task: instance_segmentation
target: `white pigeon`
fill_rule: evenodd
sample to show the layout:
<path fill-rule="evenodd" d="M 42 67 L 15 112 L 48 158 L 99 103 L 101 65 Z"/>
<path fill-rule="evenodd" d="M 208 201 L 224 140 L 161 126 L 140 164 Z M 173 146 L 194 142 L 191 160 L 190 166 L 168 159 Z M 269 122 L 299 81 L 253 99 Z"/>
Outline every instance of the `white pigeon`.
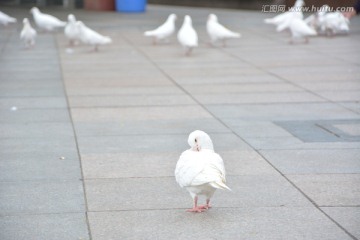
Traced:
<path fill-rule="evenodd" d="M 317 34 L 317 32 L 309 26 L 308 26 L 304 20 L 296 18 L 295 18 L 291 21 L 290 25 L 289 29 L 290 29 L 292 37 L 291 38 L 290 43 L 293 43 L 294 40 L 299 38 L 303 38 L 305 39 L 305 43 L 308 43 L 309 40 L 308 39 L 309 36 L 316 36 Z"/>
<path fill-rule="evenodd" d="M 325 4 L 326 5 L 321 6 L 319 10 L 315 13 L 311 15 L 304 20 L 308 25 L 317 31 L 321 31 L 321 26 L 323 25 L 324 19 L 325 14 L 330 11 L 330 7 L 329 6 Z"/>
<path fill-rule="evenodd" d="M 35 39 L 37 34 L 35 29 L 33 28 L 32 27 L 28 19 L 29 18 L 24 18 L 23 21 L 23 28 L 20 34 L 20 39 L 24 41 L 25 47 L 28 48 L 33 47 L 35 44 Z"/>
<path fill-rule="evenodd" d="M 323 29 L 321 30 L 325 32 L 330 36 L 332 36 L 336 34 L 346 34 L 350 31 L 349 24 L 349 19 L 347 19 L 341 12 L 335 11 L 337 12 L 330 12 L 325 15 L 324 18 L 321 28 Z"/>
<path fill-rule="evenodd" d="M 287 18 L 281 23 L 276 27 L 276 31 L 279 32 L 280 32 L 289 28 L 291 23 L 293 20 L 294 19 L 298 19 L 302 20 L 303 18 L 303 14 L 304 13 L 295 11 L 293 12 L 288 12 Z"/>
<path fill-rule="evenodd" d="M 155 45 L 158 41 L 163 40 L 167 40 L 175 31 L 175 22 L 177 18 L 178 17 L 174 14 L 170 14 L 165 22 L 157 28 L 156 29 L 144 32 L 144 36 L 148 36 L 153 38 L 153 44 Z"/>
<path fill-rule="evenodd" d="M 97 51 L 99 45 L 103 45 L 112 43 L 112 39 L 109 37 L 108 36 L 104 36 L 91 29 L 85 25 L 82 21 L 79 21 L 76 23 L 79 28 L 80 32 L 80 39 L 83 43 L 94 46 L 94 50 Z"/>
<path fill-rule="evenodd" d="M 12 17 L 11 17 L 3 12 L 0 11 L 0 24 L 5 25 L 3 26 L 7 26 L 9 23 L 13 23 L 17 22 L 17 19 Z"/>
<path fill-rule="evenodd" d="M 291 13 L 297 12 L 301 14 L 301 18 L 303 18 L 301 7 L 305 5 L 305 4 L 304 0 L 296 0 L 296 1 L 293 7 L 288 11 L 280 14 L 272 18 L 270 18 L 264 19 L 264 22 L 268 24 L 272 24 L 276 26 L 278 26 L 285 23 L 289 21 L 289 18 L 292 18 L 293 14 Z"/>
<path fill-rule="evenodd" d="M 231 190 L 226 184 L 226 176 L 224 164 L 222 158 L 218 154 L 214 152 L 213 144 L 208 134 L 199 130 L 191 132 L 188 138 L 188 142 L 191 148 L 182 153 L 177 163 L 175 171 L 175 178 L 180 187 L 185 187 L 193 199 L 194 205 L 192 209 L 186 210 L 190 212 L 200 212 L 204 211 L 210 207 L 210 200 L 217 188 L 218 189 L 224 189 Z M 198 204 L 198 195 L 205 195 L 206 199 L 206 205 L 200 206 Z"/>
<path fill-rule="evenodd" d="M 69 41 L 69 45 L 72 46 L 76 44 L 79 39 L 80 41 L 80 31 L 79 26 L 75 23 L 77 22 L 75 17 L 73 14 L 69 14 L 68 17 L 68 22 L 65 28 L 64 29 L 64 33 L 66 37 L 67 37 Z"/>
<path fill-rule="evenodd" d="M 213 44 L 217 41 L 219 40 L 223 42 L 223 46 L 225 47 L 226 43 L 226 39 L 233 38 L 240 38 L 241 34 L 231 31 L 219 23 L 218 20 L 217 16 L 214 14 L 209 14 L 207 21 L 206 28 L 207 28 L 207 32 L 211 40 L 212 45 Z"/>
<path fill-rule="evenodd" d="M 189 56 L 193 49 L 193 48 L 198 46 L 198 37 L 197 33 L 193 27 L 192 24 L 192 20 L 190 16 L 188 15 L 187 14 L 184 18 L 183 24 L 182 25 L 179 31 L 178 30 L 177 38 L 179 42 L 185 49 L 185 54 Z"/>
<path fill-rule="evenodd" d="M 33 7 L 30 11 L 32 14 L 35 22 L 38 28 L 39 28 L 42 30 L 48 31 L 52 31 L 56 29 L 57 28 L 63 27 L 67 24 L 66 23 L 51 15 L 40 12 L 40 11 L 37 7 Z"/>

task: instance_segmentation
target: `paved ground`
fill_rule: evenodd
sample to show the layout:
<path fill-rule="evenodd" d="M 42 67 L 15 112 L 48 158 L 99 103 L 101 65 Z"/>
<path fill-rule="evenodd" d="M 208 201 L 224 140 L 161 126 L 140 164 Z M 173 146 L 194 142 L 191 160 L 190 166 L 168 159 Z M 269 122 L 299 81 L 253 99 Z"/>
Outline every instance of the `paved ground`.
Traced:
<path fill-rule="evenodd" d="M 95 29 L 112 37 L 114 44 L 100 48 L 100 52 L 94 53 L 86 46 L 78 46 L 72 54 L 68 51 L 63 33 L 39 35 L 36 48 L 30 51 L 23 50 L 18 37 L 20 24 L 7 29 L 0 28 L 0 154 L 0 240 L 75 239 L 109 240 L 114 239 L 274 239 L 335 240 L 360 239 L 360 55 L 360 18 L 352 19 L 352 35 L 332 38 L 319 37 L 310 40 L 310 44 L 288 45 L 288 34 L 276 34 L 273 27 L 262 24 L 262 19 L 268 15 L 258 12 L 211 9 L 149 6 L 147 13 L 133 15 L 76 11 L 76 16 Z M 201 214 L 191 214 L 184 211 L 192 205 L 191 197 L 175 183 L 173 172 L 178 157 L 187 147 L 187 134 L 196 129 L 201 129 L 209 133 L 213 140 L 216 151 L 222 155 L 228 172 L 228 184 L 234 192 L 217 191 L 213 199 L 213 209 Z M 185 14 L 190 14 L 199 33 L 201 43 L 191 57 L 185 57 L 174 36 L 170 44 L 151 46 L 151 40 L 143 37 L 142 32 L 158 25 L 171 12 L 178 13 L 178 27 Z M 218 14 L 220 21 L 243 34 L 243 39 L 229 41 L 227 48 L 211 48 L 206 43 L 205 20 L 210 11 Z M 20 19 L 29 15 L 27 8 L 2 8 Z M 47 9 L 64 20 L 68 12 L 61 9 Z"/>

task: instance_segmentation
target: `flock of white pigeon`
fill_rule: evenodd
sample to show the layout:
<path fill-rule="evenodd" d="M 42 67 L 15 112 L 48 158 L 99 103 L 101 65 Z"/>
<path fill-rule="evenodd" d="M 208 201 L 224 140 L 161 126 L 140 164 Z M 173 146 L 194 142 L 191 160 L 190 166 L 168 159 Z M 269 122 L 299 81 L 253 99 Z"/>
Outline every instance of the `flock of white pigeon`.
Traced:
<path fill-rule="evenodd" d="M 343 16 L 342 12 L 331 12 L 328 5 L 322 6 L 319 11 L 305 19 L 301 7 L 305 5 L 304 0 L 297 0 L 292 8 L 288 11 L 280 14 L 272 18 L 268 18 L 264 20 L 265 23 L 275 25 L 277 33 L 288 29 L 291 33 L 290 43 L 297 39 L 304 39 L 307 44 L 308 37 L 323 34 L 331 36 L 338 34 L 347 34 L 349 31 L 349 20 Z M 49 32 L 54 31 L 55 29 L 64 27 L 64 34 L 69 40 L 70 47 L 80 42 L 93 46 L 96 52 L 99 45 L 111 44 L 112 40 L 109 36 L 104 36 L 88 27 L 81 21 L 77 21 L 73 14 L 69 14 L 67 23 L 51 15 L 41 12 L 37 7 L 33 7 L 30 11 L 32 13 L 34 21 L 39 30 Z M 226 40 L 230 38 L 241 38 L 240 33 L 234 32 L 228 29 L 219 23 L 217 16 L 211 13 L 207 18 L 206 29 L 212 44 L 218 41 L 222 41 L 224 47 L 226 44 Z M 177 34 L 178 43 L 185 49 L 185 55 L 190 55 L 193 49 L 198 46 L 198 35 L 192 24 L 192 20 L 190 16 L 186 14 L 182 25 Z M 178 17 L 174 14 L 170 14 L 165 22 L 154 30 L 146 31 L 144 35 L 153 38 L 153 43 L 156 44 L 160 41 L 167 40 L 176 31 L 175 22 Z M 28 18 L 23 18 L 23 28 L 20 34 L 20 37 L 24 43 L 26 48 L 32 48 L 35 44 L 37 33 L 30 23 Z M 16 19 L 0 11 L 0 24 L 6 25 L 16 22 Z"/>
<path fill-rule="evenodd" d="M 94 51 L 98 50 L 98 46 L 111 43 L 112 39 L 108 36 L 104 36 L 86 26 L 82 21 L 77 21 L 73 14 L 68 14 L 68 22 L 64 22 L 53 16 L 42 12 L 37 7 L 33 7 L 30 11 L 33 16 L 34 21 L 38 29 L 42 31 L 51 32 L 58 28 L 64 27 L 64 34 L 69 40 L 70 47 L 79 42 L 94 46 Z M 192 49 L 198 46 L 198 36 L 196 31 L 192 25 L 192 20 L 190 16 L 186 15 L 181 28 L 179 29 L 177 37 L 179 42 L 185 49 L 185 54 L 188 55 L 191 53 Z M 240 34 L 229 30 L 218 22 L 218 17 L 214 14 L 210 14 L 207 23 L 207 31 L 211 39 L 211 43 L 215 43 L 217 41 L 222 41 L 224 46 L 226 39 L 233 38 L 240 38 Z M 170 14 L 166 21 L 162 25 L 155 29 L 144 33 L 145 36 L 149 36 L 153 38 L 155 44 L 160 41 L 168 39 L 175 31 L 175 22 L 178 17 L 174 14 Z M 37 33 L 35 29 L 31 25 L 28 18 L 23 18 L 23 28 L 20 34 L 20 37 L 24 42 L 26 48 L 32 48 L 35 44 Z M 7 25 L 10 23 L 17 22 L 15 18 L 9 16 L 4 13 L 0 12 L 0 23 Z"/>
<path fill-rule="evenodd" d="M 98 50 L 98 46 L 111 43 L 112 41 L 110 37 L 104 36 L 86 26 L 83 22 L 77 20 L 73 14 L 68 14 L 68 22 L 64 22 L 53 16 L 42 12 L 36 7 L 32 7 L 30 12 L 33 16 L 34 21 L 38 29 L 42 31 L 48 32 L 52 32 L 58 28 L 64 27 L 64 32 L 66 36 L 69 40 L 69 44 L 73 45 L 78 42 L 94 46 L 94 50 Z M 32 48 L 35 44 L 37 32 L 31 25 L 28 18 L 23 18 L 23 27 L 20 33 L 20 37 L 24 42 L 26 48 Z M 6 26 L 10 23 L 14 23 L 17 21 L 15 18 L 11 17 L 4 13 L 0 11 L 0 23 Z"/>
<path fill-rule="evenodd" d="M 303 38 L 307 44 L 309 42 L 308 37 L 313 36 L 324 34 L 329 36 L 333 36 L 337 34 L 348 34 L 350 30 L 349 25 L 350 23 L 348 19 L 339 11 L 333 12 L 329 11 L 332 9 L 327 5 L 324 5 L 315 13 L 311 15 L 305 19 L 302 11 L 301 10 L 305 4 L 304 0 L 297 0 L 292 8 L 288 11 L 280 14 L 272 18 L 268 18 L 263 21 L 268 24 L 272 24 L 276 26 L 276 31 L 279 32 L 283 31 L 287 29 L 291 31 L 291 36 L 290 43 L 294 43 L 294 40 Z"/>

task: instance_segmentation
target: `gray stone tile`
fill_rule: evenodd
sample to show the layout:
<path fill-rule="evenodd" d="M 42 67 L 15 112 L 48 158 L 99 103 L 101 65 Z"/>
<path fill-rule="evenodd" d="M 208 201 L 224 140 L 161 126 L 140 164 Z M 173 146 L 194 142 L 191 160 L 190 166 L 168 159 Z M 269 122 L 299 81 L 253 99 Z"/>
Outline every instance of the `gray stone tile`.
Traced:
<path fill-rule="evenodd" d="M 62 97 L 30 97 L 20 98 L 16 97 L 12 97 L 10 98 L 0 98 L 0 109 L 8 110 L 15 106 L 20 110 L 21 109 L 36 108 L 67 108 L 66 98 Z"/>
<path fill-rule="evenodd" d="M 360 123 L 338 123 L 340 124 L 335 124 L 333 125 L 334 127 L 351 136 L 360 136 Z"/>
<path fill-rule="evenodd" d="M 2 229 L 0 235 L 1 239 L 14 240 L 47 239 L 58 240 L 69 239 L 84 240 L 89 239 L 89 234 L 87 228 L 85 215 L 82 213 L 65 213 L 61 214 L 51 214 L 29 215 L 0 216 L 0 228 Z"/>
<path fill-rule="evenodd" d="M 172 134 L 174 135 L 153 135 L 150 134 L 146 135 L 138 135 L 108 136 L 86 137 L 78 137 L 79 146 L 81 154 L 126 153 L 131 153 L 135 152 L 140 153 L 150 153 L 173 152 L 175 151 L 180 153 L 189 148 L 187 142 L 188 134 L 184 135 Z M 215 151 L 236 150 L 251 150 L 249 146 L 236 136 L 230 133 L 208 133 L 213 140 Z"/>
<path fill-rule="evenodd" d="M 333 91 L 333 93 L 337 93 L 341 91 L 349 91 L 360 90 L 360 85 L 359 81 L 340 81 L 342 82 L 337 81 L 333 81 L 327 82 L 328 81 L 312 82 L 305 81 L 301 82 L 300 81 L 296 84 L 310 90 L 318 92 L 319 91 Z"/>
<path fill-rule="evenodd" d="M 14 138 L 0 139 L 0 155 L 2 156 L 2 160 L 7 160 L 11 161 L 20 160 L 25 160 L 38 161 L 42 160 L 46 161 L 58 159 L 63 156 L 67 159 L 77 159 L 78 155 L 75 140 L 72 136 L 66 137 L 59 137 L 51 137 L 42 139 L 24 138 Z"/>
<path fill-rule="evenodd" d="M 112 108 L 71 108 L 72 116 L 74 122 L 112 122 L 116 121 L 120 123 L 126 121 L 164 120 L 172 120 L 181 118 L 189 120 L 190 119 L 194 119 L 213 118 L 210 114 L 201 107 L 197 105 L 189 106 L 165 106 L 143 107 L 134 107 Z"/>
<path fill-rule="evenodd" d="M 254 83 L 224 84 L 225 83 L 219 84 L 200 85 L 196 84 L 184 84 L 182 85 L 186 90 L 192 94 L 206 94 L 204 93 L 213 94 L 218 94 L 222 93 L 224 94 L 235 93 L 239 94 L 246 93 L 271 93 L 286 92 L 290 95 L 294 92 L 299 92 L 304 90 L 288 83 L 274 82 L 271 83 Z"/>
<path fill-rule="evenodd" d="M 302 174 L 339 173 L 360 173 L 360 149 L 308 149 L 306 150 L 262 150 L 261 154 L 277 168 L 283 173 L 288 174 Z"/>
<path fill-rule="evenodd" d="M 229 132 L 229 129 L 217 120 L 212 118 L 208 118 L 188 119 L 181 118 L 174 120 L 159 120 L 137 121 L 131 121 L 131 120 L 115 122 L 102 122 L 98 123 L 86 122 L 76 122 L 75 125 L 76 131 L 78 136 L 112 136 L 116 135 L 161 134 L 178 134 L 189 133 L 196 129 L 201 128 L 203 131 L 217 133 L 215 132 L 224 133 Z"/>
<path fill-rule="evenodd" d="M 81 180 L 71 181 L 67 181 L 36 181 L 14 182 L 0 182 L 0 190 L 2 194 L 0 196 L 0 210 L 2 214 L 27 213 L 50 213 L 73 212 L 83 212 L 85 209 L 84 200 L 84 196 Z"/>
<path fill-rule="evenodd" d="M 289 93 L 285 92 L 278 92 L 274 93 L 248 93 L 234 94 L 230 93 L 218 94 L 199 94 L 193 95 L 197 100 L 203 104 L 253 104 L 262 103 L 266 104 L 277 103 L 287 103 L 318 102 L 324 102 L 325 100 L 313 94 L 305 92 L 293 92 Z"/>
<path fill-rule="evenodd" d="M 150 95 L 164 95 L 168 94 L 172 96 L 181 95 L 184 93 L 180 89 L 174 86 L 152 86 L 144 87 L 140 86 L 136 87 L 125 86 L 119 87 L 101 87 L 93 88 L 85 86 L 80 86 L 77 88 L 67 87 L 67 94 L 70 96 L 99 96 L 106 95 L 104 96 L 113 95 L 145 95 L 149 96 Z"/>
<path fill-rule="evenodd" d="M 360 187 L 359 183 L 360 179 L 360 174 L 321 174 L 319 175 L 288 175 L 291 181 L 295 184 L 319 206 L 358 206 L 360 203 Z"/>
<path fill-rule="evenodd" d="M 69 97 L 69 103 L 71 107 L 110 107 L 133 106 L 155 106 L 160 105 L 158 106 L 179 105 L 193 105 L 197 103 L 188 95 L 147 95 L 143 95 L 129 96 L 93 96 Z"/>
<path fill-rule="evenodd" d="M 86 185 L 88 206 L 90 211 L 128 210 L 151 209 L 192 208 L 192 200 L 189 194 L 185 189 L 181 189 L 177 184 L 174 177 L 160 177 L 158 178 L 132 178 L 102 179 L 86 180 Z M 246 176 L 227 176 L 227 185 L 234 191 L 217 191 L 212 199 L 213 207 L 259 207 L 290 206 L 309 206 L 312 204 L 306 199 L 283 178 L 281 176 L 271 175 L 264 176 L 258 175 L 250 175 Z M 200 203 L 206 200 L 200 198 Z"/>
<path fill-rule="evenodd" d="M 15 112 L 10 109 L 4 110 L 0 110 L 0 122 L 7 123 L 17 123 L 42 122 L 70 122 L 70 118 L 69 114 L 68 109 L 24 109 L 18 108 Z"/>
<path fill-rule="evenodd" d="M 69 137 L 74 136 L 71 123 L 61 122 L 29 122 L 27 123 L 4 123 L 0 125 L 0 138 L 46 138 Z"/>
<path fill-rule="evenodd" d="M 325 207 L 321 209 L 323 210 L 333 219 L 342 226 L 348 231 L 356 238 L 360 238 L 360 207 Z"/>
<path fill-rule="evenodd" d="M 62 156 L 53 159 L 49 158 L 45 160 L 40 160 L 36 156 L 32 156 L 24 159 L 4 159 L 0 160 L 0 170 L 2 173 L 0 176 L 0 181 L 16 181 L 39 180 L 52 180 L 81 179 L 81 173 L 80 164 L 78 159 L 68 159 L 64 157 L 66 159 L 61 159 Z"/>
<path fill-rule="evenodd" d="M 121 178 L 144 177 L 156 177 L 173 176 L 176 163 L 181 153 L 179 152 L 169 152 L 167 153 L 127 153 L 105 154 L 82 154 L 81 158 L 84 177 L 88 179 L 95 178 Z M 268 163 L 264 161 L 262 157 L 253 151 L 223 151 L 218 152 L 223 158 L 227 171 L 227 175 L 258 175 L 262 174 L 267 175 L 276 175 L 278 174 Z"/>
<path fill-rule="evenodd" d="M 360 101 L 360 91 L 350 90 L 352 91 L 341 91 L 336 90 L 332 91 L 319 91 L 316 93 L 323 97 L 330 100 L 331 101 L 358 101 L 356 102 Z M 359 84 L 360 86 L 360 83 Z"/>
<path fill-rule="evenodd" d="M 240 119 L 232 118 L 225 118 L 221 120 L 240 136 L 247 138 L 265 138 L 269 136 L 276 137 L 292 137 L 291 133 L 290 133 L 284 129 L 270 121 L 244 121 Z"/>
<path fill-rule="evenodd" d="M 232 105 L 218 106 L 212 105 L 208 105 L 207 108 L 208 109 L 217 116 L 221 118 L 238 118 L 242 120 L 264 120 L 271 119 L 272 121 L 277 120 L 306 120 L 329 119 L 345 119 L 358 118 L 358 115 L 348 110 L 331 103 L 294 103 L 290 104 L 273 104 L 269 105 L 263 104 L 254 104 Z"/>
<path fill-rule="evenodd" d="M 224 208 L 214 208 L 205 213 L 199 214 L 193 214 L 185 212 L 181 209 L 171 210 L 141 211 L 97 212 L 89 212 L 89 219 L 93 238 L 101 240 L 114 239 L 120 238 L 125 239 L 167 239 L 171 238 L 180 239 L 251 239 L 258 240 L 262 239 L 277 240 L 283 239 L 289 236 L 293 239 L 303 240 L 312 239 L 321 239 L 336 240 L 340 239 L 349 240 L 350 238 L 332 222 L 317 210 L 313 208 L 292 208 L 280 207 L 278 208 L 231 208 L 231 210 Z M 221 225 L 221 231 L 218 229 Z"/>

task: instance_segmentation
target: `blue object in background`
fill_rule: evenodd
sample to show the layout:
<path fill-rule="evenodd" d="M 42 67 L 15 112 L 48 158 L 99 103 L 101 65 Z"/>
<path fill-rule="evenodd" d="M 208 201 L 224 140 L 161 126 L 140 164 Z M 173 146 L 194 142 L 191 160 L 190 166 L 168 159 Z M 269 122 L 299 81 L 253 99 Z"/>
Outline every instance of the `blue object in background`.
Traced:
<path fill-rule="evenodd" d="M 119 12 L 144 12 L 146 8 L 147 0 L 116 0 L 116 10 Z"/>

